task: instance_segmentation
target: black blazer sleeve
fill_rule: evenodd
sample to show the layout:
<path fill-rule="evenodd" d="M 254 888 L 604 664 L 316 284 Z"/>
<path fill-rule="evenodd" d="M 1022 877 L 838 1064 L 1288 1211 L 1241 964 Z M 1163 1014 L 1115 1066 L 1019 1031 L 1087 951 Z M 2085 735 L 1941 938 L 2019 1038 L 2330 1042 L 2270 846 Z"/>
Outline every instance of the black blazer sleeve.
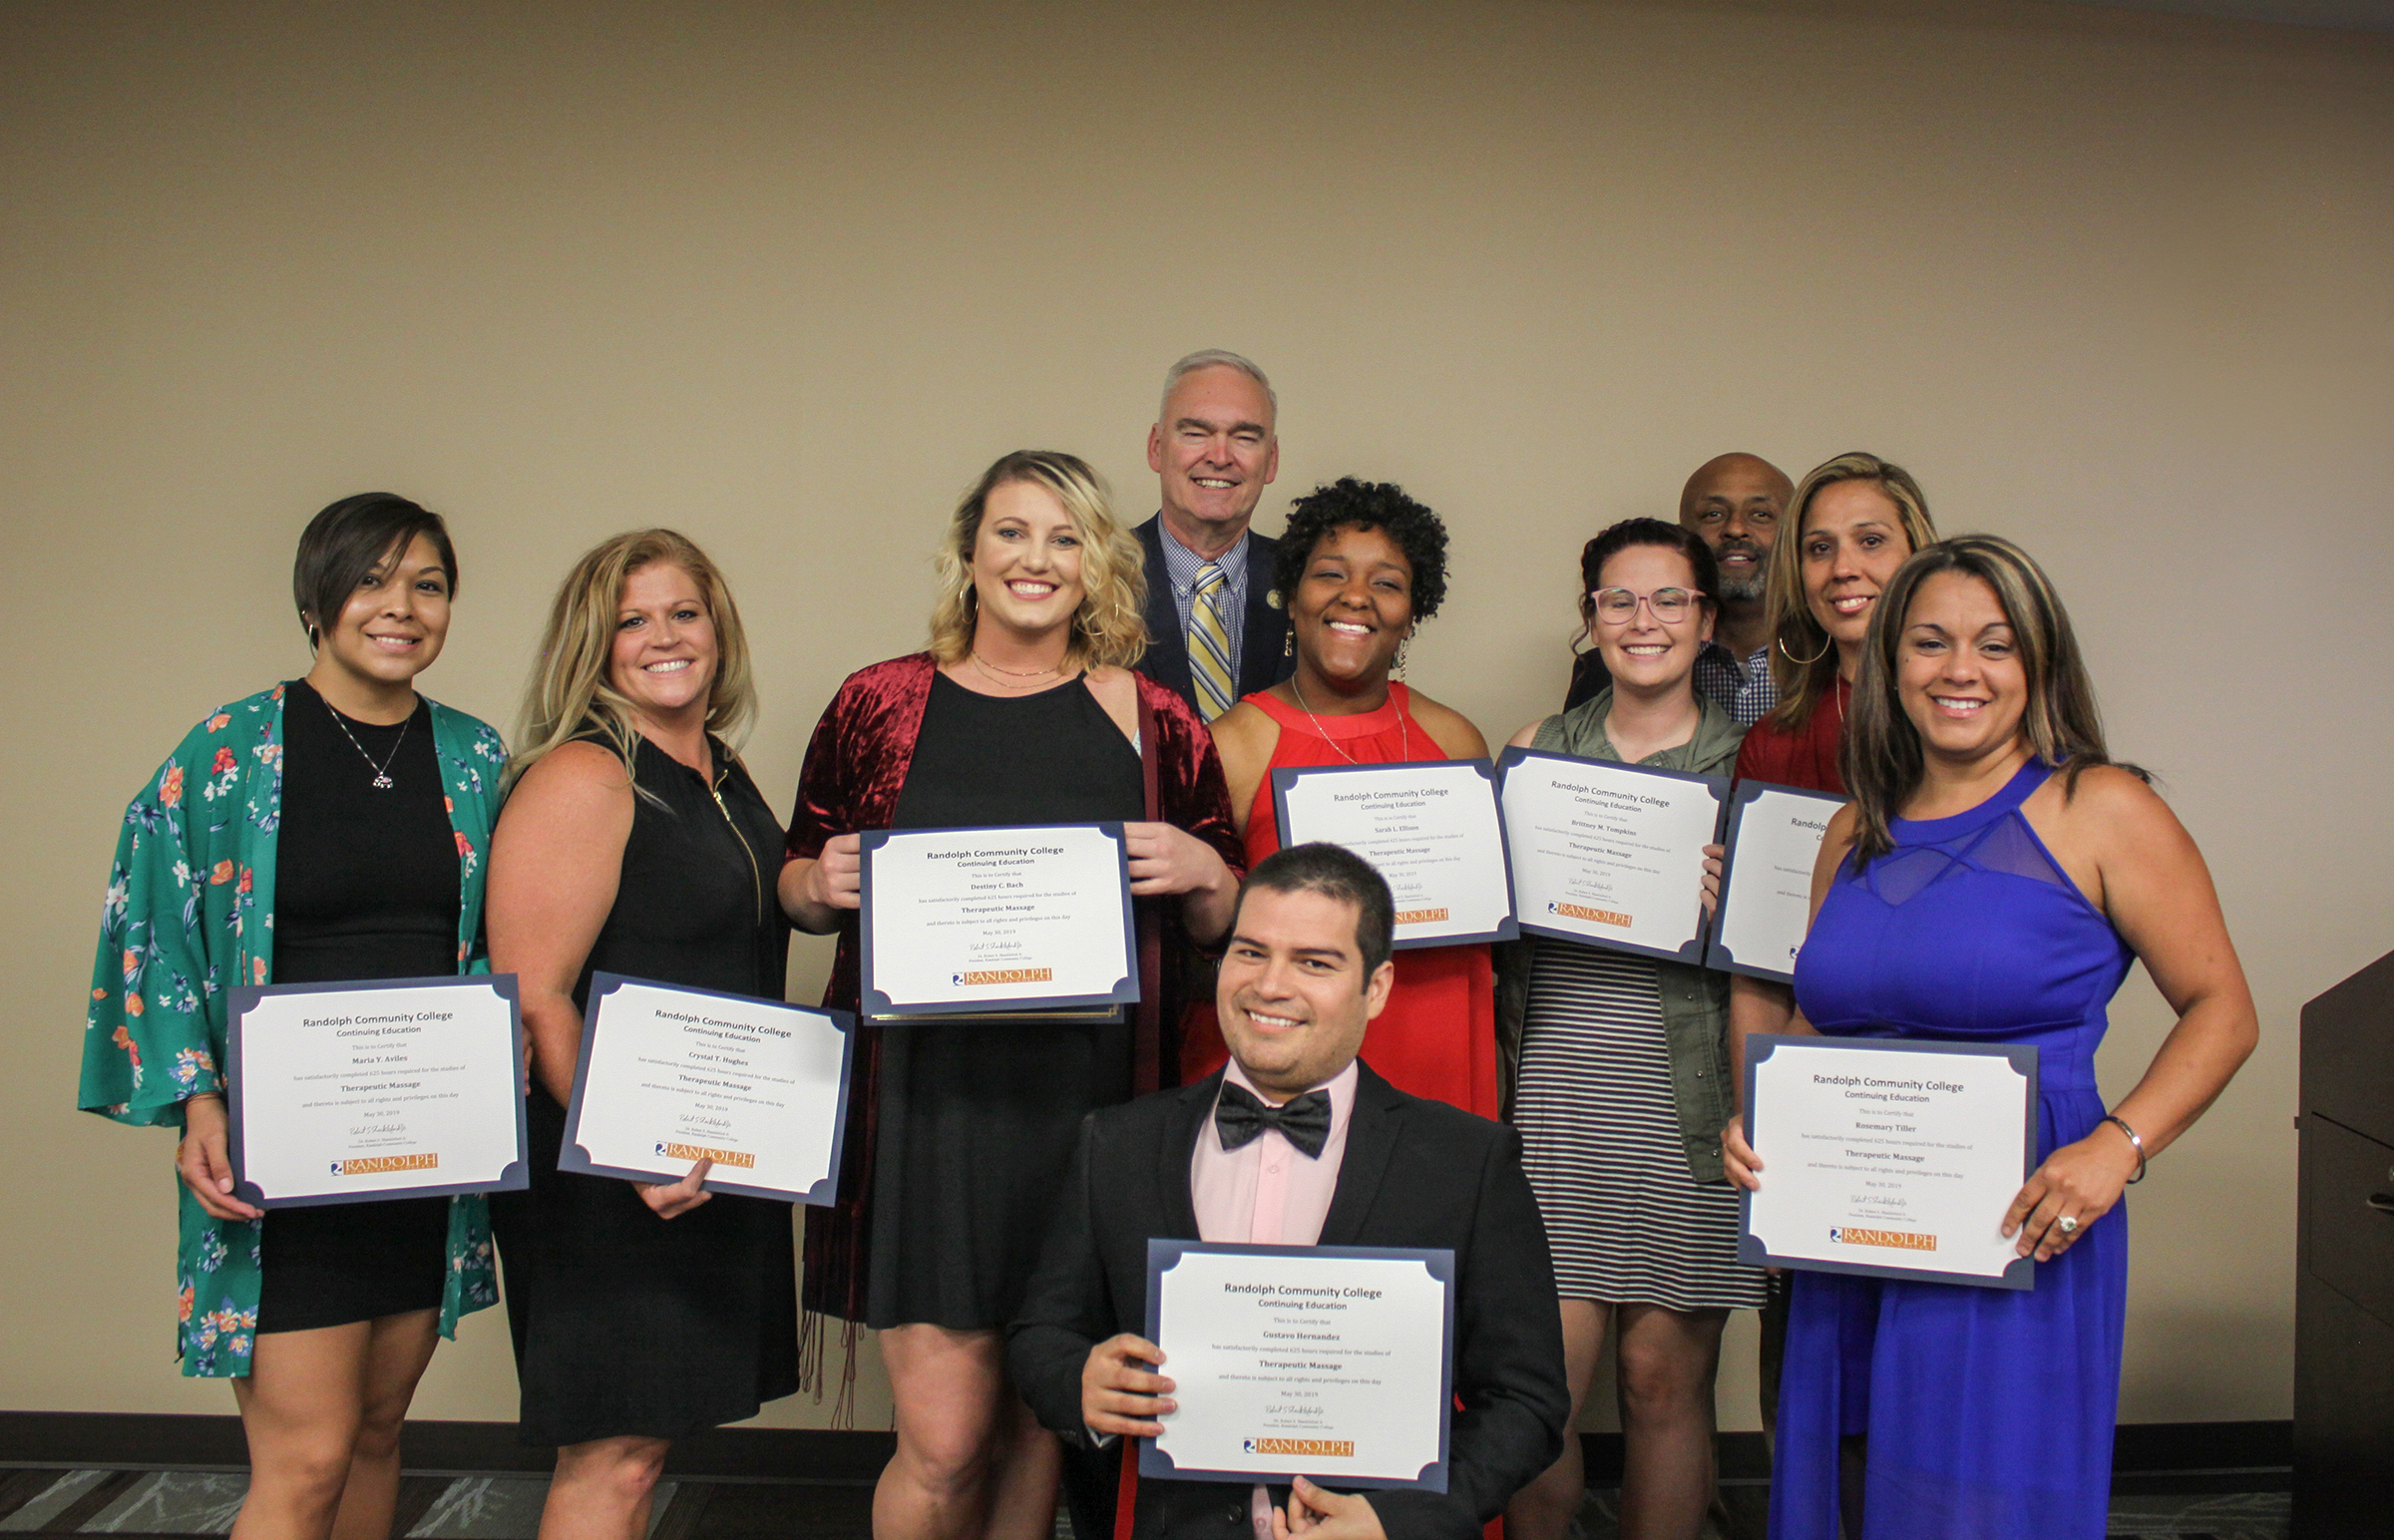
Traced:
<path fill-rule="evenodd" d="M 1461 1404 L 1451 1423 L 1448 1493 L 1390 1491 L 1370 1494 L 1390 1540 L 1476 1540 L 1485 1521 L 1498 1515 L 1512 1495 L 1560 1456 L 1569 1409 L 1558 1302 L 1543 1225 L 1520 1163 L 1520 1138 L 1513 1128 L 1500 1126 L 1485 1146 L 1467 1244 L 1457 1252 L 1455 1391 Z"/>
<path fill-rule="evenodd" d="M 1008 1330 L 1007 1366 L 1017 1388 L 1040 1422 L 1073 1447 L 1089 1443 L 1081 1409 L 1081 1373 L 1091 1348 L 1114 1335 L 1116 1316 L 1093 1228 L 1091 1173 L 1098 1159 L 1094 1114 L 1082 1120 L 1078 1145 L 1020 1312 Z"/>

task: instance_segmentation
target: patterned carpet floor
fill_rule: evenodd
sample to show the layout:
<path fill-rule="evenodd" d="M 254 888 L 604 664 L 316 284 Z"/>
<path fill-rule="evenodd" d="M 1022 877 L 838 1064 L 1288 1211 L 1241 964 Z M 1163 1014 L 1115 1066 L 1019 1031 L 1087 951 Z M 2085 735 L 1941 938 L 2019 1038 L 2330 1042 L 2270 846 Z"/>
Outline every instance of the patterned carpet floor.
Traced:
<path fill-rule="evenodd" d="M 0 1534 L 183 1537 L 228 1533 L 247 1481 L 239 1472 L 0 1466 Z M 649 1540 L 867 1540 L 872 1490 L 857 1485 L 683 1480 L 659 1487 Z M 2286 1540 L 2290 1500 L 2275 1473 L 2258 1473 L 2250 1484 L 2275 1490 L 2219 1491 L 2217 1477 L 2198 1483 L 2212 1490 L 2179 1493 L 2148 1491 L 2114 1497 L 2109 1536 L 2171 1540 Z M 533 1476 L 411 1474 L 403 1481 L 397 1534 L 427 1540 L 533 1540 L 547 1483 Z M 1706 1540 L 1761 1540 L 1768 1484 L 1752 1479 L 1725 1481 L 1718 1523 Z M 1580 1525 L 1584 1540 L 1616 1540 L 1615 1491 L 1591 1491 Z M 1071 1540 L 1059 1516 L 1058 1540 Z"/>

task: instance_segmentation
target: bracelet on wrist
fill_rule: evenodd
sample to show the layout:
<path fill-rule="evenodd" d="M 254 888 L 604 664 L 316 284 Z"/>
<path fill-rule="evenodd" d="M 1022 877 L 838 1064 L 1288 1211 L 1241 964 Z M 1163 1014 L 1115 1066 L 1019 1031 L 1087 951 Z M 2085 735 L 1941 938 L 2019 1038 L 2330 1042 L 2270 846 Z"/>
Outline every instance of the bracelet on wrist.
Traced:
<path fill-rule="evenodd" d="M 2147 1173 L 2147 1155 L 2144 1141 L 2132 1126 L 2116 1114 L 2107 1114 L 2102 1121 L 2116 1126 L 2132 1144 L 2137 1158 L 2137 1168 L 2134 1176 L 2127 1179 L 2126 1185 L 2135 1185 L 2143 1180 Z"/>

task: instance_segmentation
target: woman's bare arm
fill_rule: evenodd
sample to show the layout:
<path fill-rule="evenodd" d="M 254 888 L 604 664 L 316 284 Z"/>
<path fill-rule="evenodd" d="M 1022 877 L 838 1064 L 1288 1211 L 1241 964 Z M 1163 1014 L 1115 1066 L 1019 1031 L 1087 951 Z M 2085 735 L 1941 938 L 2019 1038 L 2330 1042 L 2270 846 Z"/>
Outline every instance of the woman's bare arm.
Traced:
<path fill-rule="evenodd" d="M 2074 796 L 2033 803 L 2029 820 L 2084 889 L 2090 855 L 2096 880 L 2091 894 L 2138 958 L 2179 1019 L 2136 1087 L 2113 1110 L 2137 1132 L 2149 1158 L 2167 1148 L 2207 1109 L 2258 1043 L 2257 1011 L 2229 937 L 2210 875 L 2193 839 L 2159 795 L 2126 771 L 2103 766 L 2084 773 Z M 2055 1151 L 2022 1190 L 2005 1221 L 2006 1234 L 2019 1230 L 2021 1252 L 2045 1261 L 2071 1243 L 2052 1223 L 2066 1213 L 2077 1220 L 2076 1235 L 2111 1209 L 2139 1165 L 2137 1149 L 2117 1126 L 2106 1123 L 2086 1138 Z"/>
<path fill-rule="evenodd" d="M 516 973 L 537 1077 L 562 1106 L 570 1100 L 583 1023 L 572 997 L 575 984 L 616 897 L 622 855 L 634 818 L 633 792 L 620 759 L 596 743 L 569 743 L 552 751 L 527 771 L 507 801 L 493 837 L 486 920 L 493 971 Z"/>
<path fill-rule="evenodd" d="M 1255 800 L 1269 767 L 1279 734 L 1279 724 L 1262 710 L 1242 700 L 1220 716 L 1209 727 L 1224 770 L 1234 830 L 1244 839 Z"/>

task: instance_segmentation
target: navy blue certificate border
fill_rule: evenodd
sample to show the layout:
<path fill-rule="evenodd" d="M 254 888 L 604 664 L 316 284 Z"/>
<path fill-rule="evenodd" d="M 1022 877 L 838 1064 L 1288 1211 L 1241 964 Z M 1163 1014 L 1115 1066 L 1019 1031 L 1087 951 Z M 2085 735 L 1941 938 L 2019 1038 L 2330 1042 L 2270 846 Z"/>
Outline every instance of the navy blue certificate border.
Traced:
<path fill-rule="evenodd" d="M 2039 1094 L 2039 1054 L 2035 1045 L 1961 1042 L 1907 1038 L 1756 1033 L 1747 1039 L 1743 1103 L 1749 1144 L 1755 1140 L 1757 1069 L 1781 1047 L 1850 1047 L 1923 1054 L 1961 1055 L 2004 1059 L 2026 1082 L 2021 1180 L 2024 1184 L 2037 1165 Z M 1772 1255 L 1751 1228 L 1752 1191 L 1740 1188 L 1739 1261 L 1744 1264 L 1875 1278 L 2021 1291 L 2035 1289 L 2035 1259 L 2017 1257 L 1999 1277 L 1884 1265 L 1836 1263 Z"/>
<path fill-rule="evenodd" d="M 1127 844 L 1123 823 L 1108 821 L 1095 823 L 865 831 L 860 838 L 861 947 L 860 952 L 861 1014 L 870 1020 L 1005 1016 L 1043 1010 L 1079 1010 L 1135 1004 L 1141 996 L 1136 962 L 1138 948 L 1127 870 Z M 996 834 L 1033 838 L 1046 830 L 1095 830 L 1115 843 L 1121 879 L 1121 917 L 1125 972 L 1107 992 L 1024 997 L 995 996 L 968 1001 L 899 1002 L 877 987 L 875 962 L 878 941 L 874 901 L 874 856 L 897 835 L 943 835 L 976 836 Z"/>
<path fill-rule="evenodd" d="M 703 1191 L 822 1206 L 834 1205 L 844 1149 L 856 1039 L 855 1018 L 846 1012 L 802 1006 L 787 1002 L 600 971 L 593 972 L 571 1095 L 558 1158 L 558 1170 L 650 1183 L 681 1181 L 689 1168 L 636 1169 L 596 1163 L 578 1137 L 602 1000 L 624 984 L 635 984 L 688 996 L 734 1000 L 743 1004 L 776 1006 L 797 1015 L 827 1019 L 842 1035 L 842 1052 L 832 1138 L 826 1175 L 803 1193 L 714 1178 L 712 1174 L 700 1184 Z"/>
<path fill-rule="evenodd" d="M 1274 768 L 1271 773 L 1275 816 L 1284 847 L 1305 842 L 1291 833 L 1287 795 L 1302 780 L 1320 777 L 1370 777 L 1380 774 L 1430 769 L 1470 768 L 1487 784 L 1496 826 L 1498 854 L 1504 876 L 1506 913 L 1495 929 L 1488 931 L 1394 940 L 1394 951 L 1511 941 L 1518 937 L 1509 850 L 1493 762 L 1483 758 Z"/>
<path fill-rule="evenodd" d="M 1178 1239 L 1149 1238 L 1147 1251 L 1146 1332 L 1148 1340 L 1170 1351 L 1161 1337 L 1162 1277 L 1188 1255 L 1251 1256 L 1283 1262 L 1305 1257 L 1418 1262 L 1431 1277 L 1443 1284 L 1443 1305 L 1438 1457 L 1414 1478 L 1359 1477 L 1324 1471 L 1318 1475 L 1338 1488 L 1410 1489 L 1444 1492 L 1448 1489 L 1453 1391 L 1455 1286 L 1454 1253 L 1448 1249 L 1306 1247 L 1201 1242 Z M 1139 1439 L 1140 1478 L 1285 1483 L 1286 1472 L 1181 1468 L 1148 1437 Z"/>
<path fill-rule="evenodd" d="M 1687 943 L 1674 949 L 1652 947 L 1610 937 L 1599 937 L 1537 923 L 1535 917 L 1519 916 L 1520 932 L 1587 947 L 1681 962 L 1690 965 L 1703 965 L 1709 939 L 1700 892 L 1702 871 L 1699 867 L 1687 901 L 1699 920 L 1695 933 Z M 1717 806 L 1712 843 L 1720 843 L 1725 807 L 1732 782 L 1727 776 L 1705 775 L 1509 746 L 1498 759 L 1500 804 L 1502 781 L 1516 767 L 1530 760 L 1548 760 L 1595 767 L 1606 771 L 1699 784 L 1709 789 Z M 1516 913 L 1521 902 L 1516 893 Z"/>
<path fill-rule="evenodd" d="M 503 1191 L 521 1191 L 529 1188 L 528 1133 L 523 1095 L 509 1097 L 515 1109 L 515 1156 L 495 1180 L 413 1186 L 358 1192 L 268 1197 L 245 1175 L 246 1138 L 243 1081 L 245 1066 L 244 1027 L 246 1014 L 269 996 L 300 994 L 347 994 L 400 989 L 474 988 L 491 990 L 508 1004 L 512 1030 L 513 1085 L 522 1087 L 526 1069 L 517 976 L 511 973 L 473 973 L 362 980 L 233 986 L 228 996 L 226 1081 L 229 1159 L 235 1179 L 233 1198 L 266 1210 Z"/>
<path fill-rule="evenodd" d="M 1810 789 L 1754 780 L 1739 780 L 1731 794 L 1726 833 L 1723 842 L 1726 846 L 1720 905 L 1712 923 L 1705 966 L 1786 982 L 1794 980 L 1794 966 L 1783 968 L 1761 962 L 1739 959 L 1719 940 L 1732 902 L 1734 877 L 1744 817 L 1753 804 L 1766 792 L 1780 793 L 1819 803 L 1833 814 L 1851 799 Z"/>

